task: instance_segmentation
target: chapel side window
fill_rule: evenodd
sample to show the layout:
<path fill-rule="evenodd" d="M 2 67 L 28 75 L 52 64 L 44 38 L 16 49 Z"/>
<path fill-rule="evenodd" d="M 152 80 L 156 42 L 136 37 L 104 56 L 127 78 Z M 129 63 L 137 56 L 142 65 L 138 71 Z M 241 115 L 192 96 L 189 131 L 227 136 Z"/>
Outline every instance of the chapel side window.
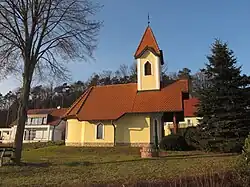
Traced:
<path fill-rule="evenodd" d="M 104 139 L 104 125 L 101 123 L 100 123 L 95 127 L 97 128 L 96 133 L 96 139 Z"/>
<path fill-rule="evenodd" d="M 151 63 L 147 61 L 144 66 L 144 74 L 145 76 L 152 75 L 152 70 Z"/>

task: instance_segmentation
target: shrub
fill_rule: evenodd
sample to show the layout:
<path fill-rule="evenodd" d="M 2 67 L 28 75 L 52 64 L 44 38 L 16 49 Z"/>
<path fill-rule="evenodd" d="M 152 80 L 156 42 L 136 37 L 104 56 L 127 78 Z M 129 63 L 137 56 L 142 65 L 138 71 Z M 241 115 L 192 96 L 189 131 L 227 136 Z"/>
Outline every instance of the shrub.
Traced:
<path fill-rule="evenodd" d="M 220 152 L 227 153 L 240 153 L 242 152 L 242 148 L 243 144 L 242 141 L 233 139 L 224 141 L 220 144 L 219 143 L 219 148 Z"/>
<path fill-rule="evenodd" d="M 241 186 L 246 187 L 250 186 L 250 168 L 249 164 L 246 164 L 246 161 L 244 157 L 242 155 L 237 161 L 236 165 L 234 169 L 234 175 L 233 180 L 234 178 L 235 183 L 241 184 Z"/>
<path fill-rule="evenodd" d="M 169 135 L 164 137 L 163 138 L 160 143 L 160 148 L 164 150 L 180 151 L 184 151 L 189 149 L 189 147 L 184 137 L 179 135 L 173 134 Z"/>
<path fill-rule="evenodd" d="M 243 153 L 243 156 L 246 161 L 246 164 L 250 164 L 250 133 L 246 139 L 245 138 L 245 143 L 243 147 L 243 151 L 242 149 Z"/>
<path fill-rule="evenodd" d="M 198 150 L 196 149 L 201 149 L 200 144 L 200 138 L 198 134 L 198 131 L 196 127 L 187 127 L 183 133 L 183 135 L 187 143 L 190 148 L 191 149 L 196 150 L 194 149 Z"/>
<path fill-rule="evenodd" d="M 196 142 L 191 144 L 191 145 L 195 147 L 197 149 L 210 152 L 230 153 L 240 153 L 242 152 L 242 148 L 244 144 L 242 139 L 238 139 L 232 138 L 232 139 L 214 138 L 199 138 L 198 136 L 198 138 L 191 140 Z M 190 145 L 189 141 L 187 141 L 188 143 Z M 187 140 L 186 135 L 185 138 Z"/>

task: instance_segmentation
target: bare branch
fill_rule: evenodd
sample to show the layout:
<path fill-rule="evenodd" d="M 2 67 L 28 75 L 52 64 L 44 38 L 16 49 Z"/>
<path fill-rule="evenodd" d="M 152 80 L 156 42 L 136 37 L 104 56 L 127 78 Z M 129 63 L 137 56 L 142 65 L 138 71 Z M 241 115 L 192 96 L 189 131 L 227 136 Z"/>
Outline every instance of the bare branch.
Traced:
<path fill-rule="evenodd" d="M 0 43 L 7 45 L 0 46 L 3 51 L 9 50 L 9 53 L 5 53 L 1 58 L 1 67 L 6 66 L 7 62 L 9 62 L 10 54 L 18 53 L 18 56 L 22 55 L 24 66 L 24 70 L 27 64 L 28 69 L 32 67 L 36 69 L 36 66 L 39 66 L 40 71 L 42 66 L 38 64 L 46 62 L 53 71 L 53 72 L 58 71 L 57 75 L 64 72 L 55 68 L 55 65 L 63 66 L 62 61 L 65 61 L 81 59 L 85 60 L 92 56 L 92 53 L 96 46 L 97 39 L 96 38 L 102 23 L 98 21 L 92 20 L 92 17 L 100 7 L 99 5 L 95 4 L 88 0 L 4 0 L 0 0 Z M 15 46 L 15 50 L 10 50 L 8 45 L 11 44 L 12 48 Z M 16 59 L 16 63 L 21 63 L 20 59 Z M 48 54 L 53 54 L 53 56 L 48 57 Z M 35 71 L 40 75 L 39 71 Z"/>

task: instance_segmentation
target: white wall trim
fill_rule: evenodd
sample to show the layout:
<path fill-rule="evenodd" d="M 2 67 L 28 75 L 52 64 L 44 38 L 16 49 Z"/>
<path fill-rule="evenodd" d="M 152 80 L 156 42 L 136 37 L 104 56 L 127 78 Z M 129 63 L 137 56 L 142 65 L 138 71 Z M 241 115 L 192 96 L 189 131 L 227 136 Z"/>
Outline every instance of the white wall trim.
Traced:
<path fill-rule="evenodd" d="M 50 141 L 50 127 L 49 125 L 47 129 L 48 133 L 48 141 Z"/>
<path fill-rule="evenodd" d="M 66 120 L 65 124 L 66 122 L 65 129 L 65 142 L 68 138 L 68 122 Z"/>
<path fill-rule="evenodd" d="M 142 89 L 141 86 L 141 68 L 140 59 L 137 59 L 137 90 L 141 90 Z"/>
<path fill-rule="evenodd" d="M 51 126 L 49 125 L 25 125 L 25 128 L 29 129 L 27 128 L 34 128 L 36 129 L 41 128 L 47 128 Z"/>
<path fill-rule="evenodd" d="M 156 69 L 155 73 L 156 71 L 155 77 L 156 75 L 156 89 L 160 89 L 160 73 L 161 75 L 160 70 L 160 58 L 156 56 L 156 66 L 155 64 L 156 68 L 155 71 Z"/>

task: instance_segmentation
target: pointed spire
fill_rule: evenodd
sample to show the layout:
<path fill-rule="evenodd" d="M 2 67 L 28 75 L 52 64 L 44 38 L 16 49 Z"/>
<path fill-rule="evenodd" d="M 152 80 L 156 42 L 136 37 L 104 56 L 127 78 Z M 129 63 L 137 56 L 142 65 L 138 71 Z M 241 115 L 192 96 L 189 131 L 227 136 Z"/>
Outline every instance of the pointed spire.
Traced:
<path fill-rule="evenodd" d="M 152 51 L 155 55 L 160 56 L 161 56 L 161 53 L 158 45 L 152 30 L 150 26 L 147 26 L 147 27 L 142 38 L 140 43 L 138 47 L 134 56 L 135 58 L 139 58 L 143 53 L 144 51 L 148 49 Z"/>

